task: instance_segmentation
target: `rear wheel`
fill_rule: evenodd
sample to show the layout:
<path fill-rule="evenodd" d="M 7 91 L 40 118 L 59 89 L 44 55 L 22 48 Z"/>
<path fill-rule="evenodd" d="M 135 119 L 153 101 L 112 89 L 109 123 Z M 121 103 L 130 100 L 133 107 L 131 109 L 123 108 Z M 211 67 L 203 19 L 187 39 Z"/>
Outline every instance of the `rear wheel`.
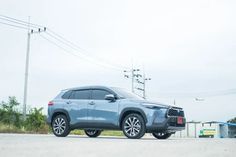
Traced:
<path fill-rule="evenodd" d="M 86 129 L 88 130 L 84 130 L 85 134 L 90 137 L 98 137 L 100 135 L 102 131 L 100 130 Z"/>
<path fill-rule="evenodd" d="M 153 136 L 158 139 L 166 139 L 170 137 L 171 135 L 171 133 L 167 133 L 159 132 L 157 133 L 152 133 Z"/>
<path fill-rule="evenodd" d="M 52 124 L 52 130 L 54 134 L 55 135 L 59 137 L 63 137 L 67 136 L 70 132 L 69 123 L 66 117 L 67 116 L 62 115 L 58 115 L 53 119 Z"/>
<path fill-rule="evenodd" d="M 124 118 L 124 119 L 122 123 L 122 129 L 125 136 L 132 139 L 138 139 L 142 137 L 145 133 L 145 123 L 143 117 L 138 114 L 130 114 L 128 115 Z"/>

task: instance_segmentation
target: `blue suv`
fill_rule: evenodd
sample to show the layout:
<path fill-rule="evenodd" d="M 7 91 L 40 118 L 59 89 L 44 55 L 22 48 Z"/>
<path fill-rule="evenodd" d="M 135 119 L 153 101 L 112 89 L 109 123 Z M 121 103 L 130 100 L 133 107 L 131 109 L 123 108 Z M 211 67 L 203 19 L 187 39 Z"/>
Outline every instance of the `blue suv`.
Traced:
<path fill-rule="evenodd" d="M 53 100 L 48 103 L 48 116 L 47 120 L 48 124 L 52 126 L 52 130 L 55 135 L 59 137 L 65 137 L 74 129 L 84 129 L 85 133 L 90 137 L 98 137 L 102 131 L 107 129 L 110 130 L 122 130 L 125 136 L 129 138 L 136 139 L 141 138 L 146 133 L 151 133 L 158 139 L 166 139 L 176 132 L 185 129 L 185 119 L 184 112 L 182 108 L 165 105 L 148 101 L 139 97 L 120 88 L 99 86 L 89 86 L 85 87 L 73 88 L 61 91 L 59 95 Z"/>

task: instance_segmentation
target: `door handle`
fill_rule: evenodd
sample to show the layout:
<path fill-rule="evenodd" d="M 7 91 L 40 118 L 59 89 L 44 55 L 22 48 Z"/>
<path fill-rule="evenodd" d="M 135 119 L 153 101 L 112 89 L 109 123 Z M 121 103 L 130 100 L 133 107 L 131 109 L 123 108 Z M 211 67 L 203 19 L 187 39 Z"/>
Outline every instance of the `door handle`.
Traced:
<path fill-rule="evenodd" d="M 90 104 L 88 105 L 94 105 L 96 104 L 92 101 L 88 103 Z"/>
<path fill-rule="evenodd" d="M 71 104 L 71 101 L 68 101 L 65 103 L 70 104 Z"/>

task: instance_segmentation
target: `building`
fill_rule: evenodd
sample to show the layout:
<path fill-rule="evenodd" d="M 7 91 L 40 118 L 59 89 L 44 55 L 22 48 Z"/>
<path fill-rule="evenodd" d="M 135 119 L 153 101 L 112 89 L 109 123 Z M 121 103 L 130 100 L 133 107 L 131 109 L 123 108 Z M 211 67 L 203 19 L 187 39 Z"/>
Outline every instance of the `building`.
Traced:
<path fill-rule="evenodd" d="M 186 123 L 186 129 L 180 132 L 178 132 L 173 136 L 178 137 L 197 138 L 236 138 L 236 123 L 227 123 L 214 121 L 206 122 L 192 121 L 190 121 Z"/>

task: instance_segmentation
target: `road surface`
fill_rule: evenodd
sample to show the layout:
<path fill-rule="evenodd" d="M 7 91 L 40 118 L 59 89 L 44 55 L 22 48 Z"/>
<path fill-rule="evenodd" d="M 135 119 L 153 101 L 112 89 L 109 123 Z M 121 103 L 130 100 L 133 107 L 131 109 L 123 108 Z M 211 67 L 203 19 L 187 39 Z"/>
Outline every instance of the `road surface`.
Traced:
<path fill-rule="evenodd" d="M 236 139 L 197 139 L 171 138 L 167 140 L 157 140 L 152 137 L 145 137 L 141 139 L 137 140 L 127 139 L 124 137 L 106 137 L 90 138 L 83 136 L 70 135 L 70 136 L 63 138 L 59 138 L 52 135 L 39 135 L 17 134 L 0 134 L 0 157 L 63 157 L 67 156 L 82 157 L 128 157 L 128 156 L 133 157 L 236 157 Z"/>

